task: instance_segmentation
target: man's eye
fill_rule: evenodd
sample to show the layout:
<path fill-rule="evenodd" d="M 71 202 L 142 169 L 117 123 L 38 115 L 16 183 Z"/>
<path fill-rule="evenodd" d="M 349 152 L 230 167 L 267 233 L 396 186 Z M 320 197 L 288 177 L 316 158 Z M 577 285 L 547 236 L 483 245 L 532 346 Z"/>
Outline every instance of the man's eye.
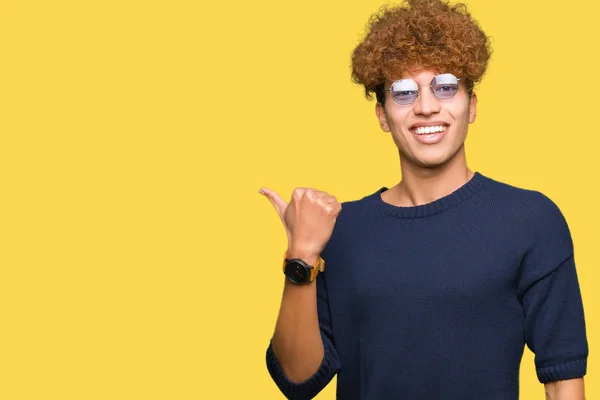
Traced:
<path fill-rule="evenodd" d="M 416 91 L 397 91 L 393 93 L 395 94 L 393 95 L 403 97 L 408 96 L 412 96 L 416 95 Z"/>
<path fill-rule="evenodd" d="M 438 87 L 437 91 L 442 92 L 444 92 L 456 90 L 457 89 L 453 86 L 449 85 L 444 85 L 439 87 Z"/>

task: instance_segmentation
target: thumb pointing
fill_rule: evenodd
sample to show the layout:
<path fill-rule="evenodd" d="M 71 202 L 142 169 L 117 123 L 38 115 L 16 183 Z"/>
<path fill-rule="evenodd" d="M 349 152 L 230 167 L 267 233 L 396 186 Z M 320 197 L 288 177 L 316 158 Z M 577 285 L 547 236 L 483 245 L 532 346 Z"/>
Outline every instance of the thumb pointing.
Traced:
<path fill-rule="evenodd" d="M 280 197 L 277 193 L 269 189 L 265 188 L 261 188 L 258 192 L 264 195 L 268 198 L 275 208 L 279 215 L 279 216 L 283 218 L 284 213 L 287 207 L 287 202 Z"/>

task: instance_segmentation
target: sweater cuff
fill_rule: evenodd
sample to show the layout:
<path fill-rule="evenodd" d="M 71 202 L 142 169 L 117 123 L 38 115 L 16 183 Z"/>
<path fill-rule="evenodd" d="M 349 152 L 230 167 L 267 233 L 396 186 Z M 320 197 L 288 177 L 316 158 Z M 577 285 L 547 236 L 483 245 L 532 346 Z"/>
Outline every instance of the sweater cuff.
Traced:
<path fill-rule="evenodd" d="M 562 364 L 538 368 L 536 369 L 538 380 L 542 383 L 546 383 L 555 381 L 564 380 L 582 377 L 586 374 L 587 360 L 587 356 L 586 358 L 570 361 Z"/>
<path fill-rule="evenodd" d="M 283 394 L 290 399 L 310 399 L 317 395 L 331 380 L 340 369 L 339 364 L 333 356 L 327 344 L 324 340 L 324 356 L 321 364 L 316 372 L 309 378 L 302 382 L 293 382 L 287 378 L 274 354 L 270 343 L 266 353 L 266 358 L 267 368 L 271 376 Z"/>

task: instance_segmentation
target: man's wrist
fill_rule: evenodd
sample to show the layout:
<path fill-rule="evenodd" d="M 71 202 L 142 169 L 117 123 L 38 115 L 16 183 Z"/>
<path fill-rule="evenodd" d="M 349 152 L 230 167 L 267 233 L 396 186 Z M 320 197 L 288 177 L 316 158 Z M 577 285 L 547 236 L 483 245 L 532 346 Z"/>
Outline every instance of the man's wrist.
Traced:
<path fill-rule="evenodd" d="M 315 252 L 292 248 L 288 248 L 287 253 L 287 258 L 299 258 L 306 262 L 308 265 L 315 266 L 318 260 L 319 260 L 320 254 Z"/>

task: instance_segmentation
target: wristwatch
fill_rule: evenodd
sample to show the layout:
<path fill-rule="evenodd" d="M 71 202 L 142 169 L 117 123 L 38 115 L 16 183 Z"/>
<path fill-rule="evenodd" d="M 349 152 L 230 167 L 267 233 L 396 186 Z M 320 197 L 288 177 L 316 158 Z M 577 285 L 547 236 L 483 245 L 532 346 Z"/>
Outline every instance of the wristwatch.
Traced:
<path fill-rule="evenodd" d="M 312 266 L 308 264 L 303 260 L 299 258 L 287 258 L 287 249 L 284 254 L 283 269 L 284 273 L 290 281 L 296 284 L 302 284 L 314 281 L 318 273 L 324 271 L 325 261 L 319 256 L 318 260 L 315 266 Z"/>

